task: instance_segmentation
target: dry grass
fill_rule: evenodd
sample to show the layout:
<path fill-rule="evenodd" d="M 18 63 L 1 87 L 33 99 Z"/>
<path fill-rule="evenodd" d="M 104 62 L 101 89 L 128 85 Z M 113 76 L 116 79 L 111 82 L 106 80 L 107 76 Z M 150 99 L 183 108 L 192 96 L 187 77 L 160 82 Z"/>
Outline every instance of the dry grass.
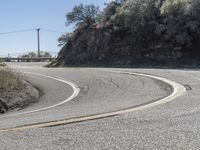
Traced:
<path fill-rule="evenodd" d="M 23 89 L 24 85 L 22 81 L 22 78 L 20 74 L 6 67 L 2 68 L 0 68 L 0 92 L 7 92 L 18 91 Z"/>
<path fill-rule="evenodd" d="M 0 67 L 5 67 L 6 65 L 0 58 Z"/>

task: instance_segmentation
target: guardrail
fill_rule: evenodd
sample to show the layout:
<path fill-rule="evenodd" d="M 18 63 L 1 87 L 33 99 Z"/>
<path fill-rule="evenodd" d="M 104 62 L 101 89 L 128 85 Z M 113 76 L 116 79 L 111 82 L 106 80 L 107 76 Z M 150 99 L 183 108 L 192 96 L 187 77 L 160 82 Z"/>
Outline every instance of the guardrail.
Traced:
<path fill-rule="evenodd" d="M 33 58 L 29 57 L 25 58 L 27 57 L 20 57 L 14 58 L 2 57 L 4 58 L 0 58 L 0 60 L 1 60 L 5 62 L 50 62 L 55 60 L 57 58 L 49 57 L 31 57 Z"/>

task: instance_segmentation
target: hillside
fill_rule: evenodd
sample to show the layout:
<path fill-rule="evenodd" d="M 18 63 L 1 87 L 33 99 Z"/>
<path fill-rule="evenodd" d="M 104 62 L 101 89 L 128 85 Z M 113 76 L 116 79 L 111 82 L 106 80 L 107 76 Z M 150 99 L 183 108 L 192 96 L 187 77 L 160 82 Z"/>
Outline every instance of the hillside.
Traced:
<path fill-rule="evenodd" d="M 149 66 L 161 64 L 164 66 L 199 65 L 200 59 L 200 0 L 133 0 L 119 0 L 108 3 L 104 11 L 92 16 L 86 20 L 74 20 L 77 8 L 84 10 L 85 9 L 90 7 L 89 5 L 84 7 L 82 5 L 74 7 L 74 10 L 66 15 L 68 22 L 72 23 L 76 23 L 76 27 L 75 31 L 60 39 L 60 41 L 64 44 L 58 56 L 57 61 L 52 64 L 54 66 L 142 66 L 140 65 Z M 91 9 L 95 9 L 94 5 Z"/>

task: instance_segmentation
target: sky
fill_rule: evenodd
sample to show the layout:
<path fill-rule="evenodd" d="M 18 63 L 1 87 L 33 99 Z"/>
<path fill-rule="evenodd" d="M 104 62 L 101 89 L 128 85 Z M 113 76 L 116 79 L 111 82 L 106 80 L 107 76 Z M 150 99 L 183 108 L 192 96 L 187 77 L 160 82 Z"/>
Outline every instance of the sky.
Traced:
<path fill-rule="evenodd" d="M 81 3 L 86 4 L 94 4 L 98 6 L 102 9 L 109 0 L 1 0 L 0 3 L 0 56 L 6 56 L 10 55 L 12 57 L 21 55 L 25 53 L 33 51 L 37 52 L 37 34 L 36 29 L 41 27 L 40 35 L 41 51 L 48 51 L 55 55 L 56 55 L 62 47 L 58 47 L 57 39 L 62 35 L 73 30 L 72 26 L 67 27 L 65 24 L 66 20 L 65 15 L 72 10 L 74 6 Z M 20 31 L 23 30 L 31 30 L 24 32 L 18 32 L 9 34 L 7 32 Z"/>

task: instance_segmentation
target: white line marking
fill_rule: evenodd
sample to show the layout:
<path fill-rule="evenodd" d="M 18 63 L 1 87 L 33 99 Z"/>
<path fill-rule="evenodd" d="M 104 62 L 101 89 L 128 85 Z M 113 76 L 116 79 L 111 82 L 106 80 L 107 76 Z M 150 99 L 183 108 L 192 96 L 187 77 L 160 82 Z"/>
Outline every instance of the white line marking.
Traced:
<path fill-rule="evenodd" d="M 19 113 L 8 115 L 7 115 L 0 117 L 0 119 L 10 117 L 22 115 L 33 113 L 43 111 L 57 107 L 62 105 L 72 100 L 76 97 L 77 97 L 80 91 L 80 90 L 77 85 L 69 81 L 64 80 L 57 78 L 53 77 L 40 74 L 28 72 L 23 72 L 26 74 L 36 75 L 39 76 L 51 79 L 56 80 L 63 83 L 70 85 L 73 89 L 73 93 L 70 97 L 59 103 L 48 107 L 43 108 L 30 111 Z"/>

